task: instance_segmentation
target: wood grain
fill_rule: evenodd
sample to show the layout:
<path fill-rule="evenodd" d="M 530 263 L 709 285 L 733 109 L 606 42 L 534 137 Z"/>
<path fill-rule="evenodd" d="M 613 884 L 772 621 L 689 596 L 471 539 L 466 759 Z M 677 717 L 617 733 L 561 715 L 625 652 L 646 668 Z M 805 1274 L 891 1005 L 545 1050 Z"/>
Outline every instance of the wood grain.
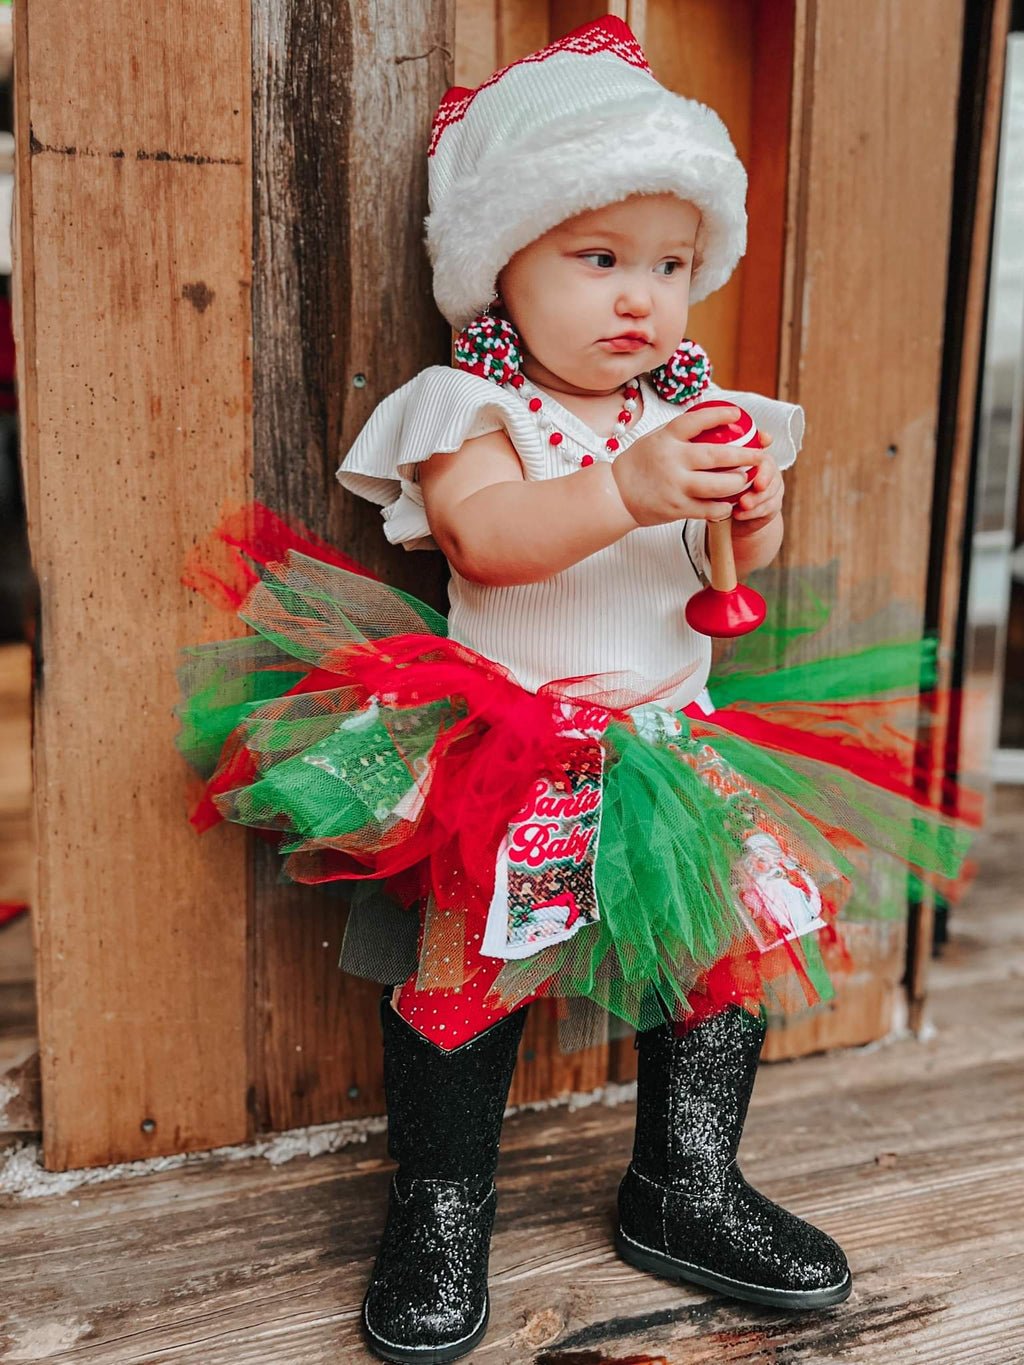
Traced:
<path fill-rule="evenodd" d="M 631 1153 L 633 1104 L 520 1113 L 505 1120 L 499 1176 L 499 1206 L 491 1258 L 492 1321 L 486 1338 L 471 1358 L 493 1365 L 706 1365 L 788 1359 L 861 1365 L 1008 1365 L 1024 1357 L 1024 1260 L 1018 1230 L 1024 1211 L 1024 1019 L 1018 1006 L 1024 962 L 1021 888 L 1016 872 L 1024 792 L 1004 787 L 980 855 L 980 873 L 962 926 L 933 970 L 928 1038 L 904 1037 L 888 1046 L 826 1054 L 759 1068 L 740 1156 L 745 1176 L 768 1195 L 837 1237 L 851 1261 L 855 1289 L 849 1302 L 826 1312 L 787 1315 L 652 1278 L 617 1261 L 610 1243 L 615 1189 Z M 391 1164 L 381 1134 L 332 1155 L 288 1162 L 207 1160 L 178 1169 L 34 1200 L 0 1200 L 0 1251 L 5 1269 L 0 1361 L 101 1365 L 265 1365 L 313 1365 L 371 1361 L 359 1335 L 359 1309 L 383 1221 Z"/>
<path fill-rule="evenodd" d="M 750 170 L 752 166 L 753 136 L 752 124 L 755 71 L 761 61 L 755 49 L 754 0 L 648 0 L 646 11 L 647 51 L 655 76 L 672 91 L 708 104 L 721 116 L 742 162 Z M 743 261 L 725 286 L 691 309 L 686 332 L 706 349 L 713 362 L 715 382 L 733 387 L 738 381 L 742 317 L 743 281 L 747 263 Z M 751 235 L 760 230 L 760 223 L 751 225 Z M 771 324 L 777 328 L 778 307 Z M 782 81 L 788 85 L 788 72 L 782 74 Z"/>
<path fill-rule="evenodd" d="M 908 5 L 878 0 L 852 8 L 797 0 L 795 19 L 785 290 L 781 336 L 780 396 L 804 405 L 808 423 L 803 453 L 786 478 L 786 538 L 775 579 L 782 584 L 788 565 L 834 565 L 838 624 L 851 614 L 896 607 L 911 628 L 924 627 L 931 555 L 931 514 L 945 334 L 945 305 L 963 18 L 961 0 L 939 0 L 923 27 Z M 838 1006 L 848 1019 L 849 1039 L 885 1035 L 900 1004 L 899 976 L 885 965 L 887 947 L 879 940 L 877 966 L 844 983 Z"/>
<path fill-rule="evenodd" d="M 749 19 L 756 56 L 752 69 L 747 209 L 749 226 L 747 251 L 739 269 L 740 297 L 735 382 L 740 389 L 776 396 L 778 390 L 787 208 L 787 183 L 790 161 L 790 119 L 794 70 L 795 20 L 793 0 L 756 0 Z"/>
<path fill-rule="evenodd" d="M 253 141 L 256 172 L 253 258 L 257 263 L 253 300 L 254 372 L 253 484 L 256 494 L 281 515 L 296 517 L 382 577 L 442 608 L 446 605 L 446 567 L 440 553 L 409 553 L 385 541 L 378 507 L 342 491 L 334 471 L 377 402 L 425 366 L 447 361 L 449 329 L 434 305 L 421 227 L 426 211 L 426 149 L 432 116 L 442 93 L 454 78 L 454 6 L 451 0 L 410 0 L 373 6 L 341 0 L 326 10 L 318 0 L 255 0 L 253 7 Z M 337 964 L 347 910 L 334 889 L 283 884 L 280 856 L 271 845 L 254 840 L 251 852 L 255 1051 L 249 1103 L 258 1132 L 383 1111 L 376 985 L 340 972 Z"/>
<path fill-rule="evenodd" d="M 39 673 L 35 704 L 34 789 L 38 878 L 34 888 L 46 1160 L 51 1169 L 216 1145 L 246 1136 L 246 938 L 244 853 L 236 832 L 214 832 L 201 843 L 185 820 L 184 766 L 174 747 L 177 649 L 201 637 L 205 615 L 179 582 L 183 556 L 222 499 L 249 491 L 251 211 L 247 8 L 236 3 L 179 4 L 171 24 L 162 9 L 113 0 L 91 7 L 88 25 L 69 24 L 65 5 L 41 0 L 17 9 L 15 88 L 17 163 L 15 318 L 25 486 L 32 557 L 40 581 Z"/>

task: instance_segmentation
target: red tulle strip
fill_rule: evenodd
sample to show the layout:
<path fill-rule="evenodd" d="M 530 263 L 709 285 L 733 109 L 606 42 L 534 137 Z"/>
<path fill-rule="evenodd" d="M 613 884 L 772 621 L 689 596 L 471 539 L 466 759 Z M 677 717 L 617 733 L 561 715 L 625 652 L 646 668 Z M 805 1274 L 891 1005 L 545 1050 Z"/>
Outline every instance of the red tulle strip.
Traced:
<path fill-rule="evenodd" d="M 216 772 L 205 785 L 189 816 L 190 823 L 201 833 L 221 822 L 225 817 L 215 804 L 215 799 L 218 794 L 250 785 L 259 775 L 255 759 L 249 750 L 245 748 L 240 731 L 235 731 L 225 743 Z"/>
<path fill-rule="evenodd" d="M 320 881 L 357 875 L 391 879 L 420 867 L 422 879 L 405 878 L 405 898 L 418 899 L 430 889 L 439 907 L 455 906 L 471 920 L 483 924 L 492 892 L 496 851 L 512 816 L 524 803 L 539 773 L 557 772 L 567 742 L 559 736 L 558 704 L 563 694 L 553 685 L 536 694 L 526 691 L 501 667 L 455 641 L 419 635 L 389 636 L 385 646 L 359 643 L 339 651 L 337 662 L 348 680 L 389 708 L 419 707 L 451 698 L 458 698 L 434 743 L 426 766 L 432 775 L 429 796 L 417 824 L 391 845 L 368 855 L 363 873 L 353 872 L 360 856 L 329 848 L 313 850 L 311 859 L 293 858 L 287 870 L 298 881 Z M 579 680 L 566 680 L 570 688 Z"/>
<path fill-rule="evenodd" d="M 354 573 L 380 581 L 378 576 L 357 561 L 345 555 L 297 520 L 286 521 L 257 500 L 244 504 L 227 504 L 217 525 L 205 540 L 192 547 L 185 558 L 180 582 L 200 593 L 216 606 L 229 611 L 237 611 L 249 591 L 260 579 L 252 564 L 266 566 L 284 561 L 288 549 L 293 549 Z"/>
<path fill-rule="evenodd" d="M 749 711 L 727 708 L 716 710 L 711 726 L 693 726 L 694 736 L 714 736 L 716 725 L 763 748 L 813 759 L 834 766 L 929 810 L 955 815 L 969 824 L 982 825 L 984 811 L 983 796 L 958 783 L 943 785 L 940 801 L 934 803 L 926 796 L 934 776 L 934 767 L 919 755 L 913 759 L 906 745 L 898 749 L 874 739 L 873 725 L 862 723 L 865 709 L 881 717 L 895 704 L 891 701 L 865 702 L 809 704 L 800 708 L 800 726 L 780 724 Z M 851 739 L 837 739 L 833 732 L 846 715 Z"/>

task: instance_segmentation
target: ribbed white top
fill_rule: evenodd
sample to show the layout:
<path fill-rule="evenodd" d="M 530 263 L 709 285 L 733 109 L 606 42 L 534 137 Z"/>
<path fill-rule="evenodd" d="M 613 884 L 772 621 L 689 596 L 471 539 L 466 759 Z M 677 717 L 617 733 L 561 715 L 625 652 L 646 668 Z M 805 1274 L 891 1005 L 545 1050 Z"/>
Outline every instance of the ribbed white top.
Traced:
<path fill-rule="evenodd" d="M 621 685 L 667 700 L 674 710 L 697 698 L 706 682 L 711 660 L 711 641 L 687 626 L 685 604 L 709 573 L 703 550 L 705 522 L 697 519 L 634 530 L 616 543 L 543 582 L 496 588 L 468 581 L 451 570 L 449 635 L 508 668 L 529 691 L 558 678 L 616 674 L 619 678 L 601 678 L 594 691 Z M 548 443 L 522 397 L 483 378 L 446 366 L 430 366 L 378 404 L 337 470 L 338 479 L 348 490 L 381 504 L 387 538 L 410 549 L 433 547 L 415 467 L 434 453 L 458 450 L 468 438 L 504 428 L 518 452 L 527 480 L 563 477 L 578 467 Z M 755 394 L 726 390 L 712 384 L 699 396 L 733 402 L 750 413 L 758 429 L 773 435 L 772 455 L 781 469 L 793 464 L 803 438 L 803 409 Z M 566 437 L 563 447 L 602 452 L 605 441 L 552 397 L 545 394 L 543 407 Z M 627 438 L 629 443 L 679 416 L 686 407 L 662 400 L 644 377 L 640 379 L 643 406 Z"/>

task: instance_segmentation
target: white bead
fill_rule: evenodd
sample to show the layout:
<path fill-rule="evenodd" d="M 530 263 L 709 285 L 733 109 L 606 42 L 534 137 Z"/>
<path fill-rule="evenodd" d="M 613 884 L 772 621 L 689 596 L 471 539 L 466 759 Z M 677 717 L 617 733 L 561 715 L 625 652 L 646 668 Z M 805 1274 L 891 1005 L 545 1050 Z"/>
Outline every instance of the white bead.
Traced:
<path fill-rule="evenodd" d="M 636 399 L 624 399 L 623 405 L 624 409 L 631 412 L 635 411 L 639 405 Z"/>

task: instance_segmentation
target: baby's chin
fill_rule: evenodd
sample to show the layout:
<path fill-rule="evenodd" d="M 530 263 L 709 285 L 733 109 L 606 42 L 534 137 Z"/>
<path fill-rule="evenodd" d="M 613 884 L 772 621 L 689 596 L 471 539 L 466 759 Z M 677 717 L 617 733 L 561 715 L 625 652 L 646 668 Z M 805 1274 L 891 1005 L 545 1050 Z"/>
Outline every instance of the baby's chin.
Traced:
<path fill-rule="evenodd" d="M 562 365 L 562 378 L 582 388 L 605 389 L 617 387 L 646 372 L 657 362 L 650 346 L 637 351 L 617 353 L 602 351 L 599 347 L 596 354 L 582 357 L 573 366 Z"/>

